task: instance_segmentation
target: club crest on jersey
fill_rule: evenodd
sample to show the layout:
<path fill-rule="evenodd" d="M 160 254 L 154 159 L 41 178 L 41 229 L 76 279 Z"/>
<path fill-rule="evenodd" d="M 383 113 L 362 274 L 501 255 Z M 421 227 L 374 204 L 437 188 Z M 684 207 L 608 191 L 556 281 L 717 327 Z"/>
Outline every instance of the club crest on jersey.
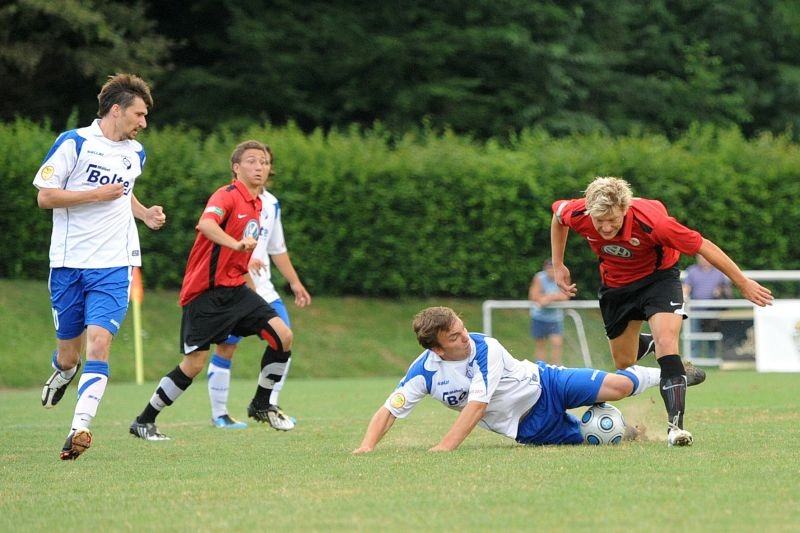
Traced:
<path fill-rule="evenodd" d="M 606 254 L 615 256 L 623 258 L 629 258 L 633 255 L 631 251 L 624 247 L 620 245 L 606 245 L 602 247 L 602 252 Z"/>
<path fill-rule="evenodd" d="M 251 237 L 257 240 L 260 228 L 257 221 L 253 219 L 248 221 L 243 233 L 243 237 Z"/>
<path fill-rule="evenodd" d="M 127 156 L 123 156 L 122 161 L 125 166 L 126 169 L 130 170 L 132 166 L 132 164 L 130 160 Z"/>
<path fill-rule="evenodd" d="M 406 399 L 403 393 L 397 392 L 391 396 L 390 400 L 390 404 L 393 408 L 398 409 L 402 408 L 406 404 Z"/>
<path fill-rule="evenodd" d="M 638 238 L 634 237 L 630 239 L 629 242 L 632 246 L 639 246 L 640 244 L 640 242 Z"/>
<path fill-rule="evenodd" d="M 48 181 L 51 179 L 54 173 L 54 167 L 51 165 L 46 165 L 41 171 L 41 176 L 43 180 Z"/>

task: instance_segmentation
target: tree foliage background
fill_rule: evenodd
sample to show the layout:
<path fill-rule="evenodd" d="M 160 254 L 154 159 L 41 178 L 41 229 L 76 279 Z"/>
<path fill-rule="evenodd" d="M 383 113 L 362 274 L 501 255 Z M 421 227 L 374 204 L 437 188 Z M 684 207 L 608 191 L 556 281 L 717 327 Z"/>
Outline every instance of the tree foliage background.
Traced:
<path fill-rule="evenodd" d="M 37 209 L 31 180 L 57 131 L 86 124 L 96 114 L 98 86 L 114 71 L 134 71 L 152 82 L 156 104 L 142 139 L 148 151 L 148 167 L 135 192 L 144 202 L 164 204 L 171 222 L 162 232 L 141 231 L 148 279 L 154 287 L 178 286 L 200 208 L 212 191 L 228 178 L 228 157 L 234 143 L 251 136 L 269 141 L 275 152 L 279 173 L 275 189 L 285 206 L 294 262 L 314 294 L 524 296 L 532 272 L 549 252 L 550 201 L 577 195 L 594 175 L 619 175 L 631 181 L 637 194 L 662 198 L 672 214 L 722 245 L 746 269 L 798 268 L 798 243 L 794 237 L 800 169 L 800 7 L 797 0 L 629 0 L 607 1 L 487 0 L 423 2 L 212 0 L 184 2 L 89 0 L 7 0 L 0 5 L 0 183 L 0 277 L 45 279 L 50 212 Z M 596 281 L 595 258 L 574 238 L 573 277 L 580 280 L 583 298 L 592 297 Z"/>
<path fill-rule="evenodd" d="M 376 2 L 372 1 L 213 0 L 186 2 L 87 0 L 10 0 L 0 10 L 0 120 L 21 116 L 62 124 L 74 108 L 82 119 L 94 115 L 97 87 L 110 72 L 132 69 L 153 82 L 157 104 L 152 117 L 160 124 L 185 124 L 209 131 L 222 124 L 241 129 L 257 120 L 281 125 L 293 120 L 305 131 L 382 123 L 393 132 L 410 131 L 424 123 L 481 138 L 503 137 L 526 128 L 542 128 L 555 135 L 583 132 L 628 133 L 632 131 L 660 132 L 673 137 L 695 122 L 738 127 L 745 133 L 796 131 L 800 120 L 800 7 L 796 0 L 619 0 L 611 4 L 603 0 L 501 0 Z"/>

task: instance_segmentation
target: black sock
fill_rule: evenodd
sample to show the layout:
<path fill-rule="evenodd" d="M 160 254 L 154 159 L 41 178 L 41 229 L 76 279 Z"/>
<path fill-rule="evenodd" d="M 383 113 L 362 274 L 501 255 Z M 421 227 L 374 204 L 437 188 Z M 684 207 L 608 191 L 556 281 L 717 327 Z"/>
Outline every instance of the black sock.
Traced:
<path fill-rule="evenodd" d="M 182 372 L 178 365 L 173 370 L 163 377 L 152 397 L 140 415 L 136 419 L 138 423 L 153 423 L 160 412 L 163 408 L 172 404 L 192 383 L 192 379 Z M 166 390 L 171 390 L 173 396 L 168 395 L 164 387 L 171 382 L 174 386 L 168 386 Z"/>
<path fill-rule="evenodd" d="M 282 378 L 286 363 L 291 356 L 291 350 L 287 351 L 278 351 L 268 346 L 263 354 L 261 363 L 262 367 L 262 376 L 266 382 L 274 384 L 279 382 Z M 254 407 L 260 410 L 266 409 L 269 405 L 269 402 L 273 387 L 265 387 L 258 383 L 253 402 Z M 271 365 L 273 370 L 281 373 L 269 373 L 264 376 L 263 375 L 268 365 Z"/>
<path fill-rule="evenodd" d="M 679 354 L 672 354 L 661 357 L 657 360 L 661 368 L 660 391 L 663 400 L 668 414 L 668 422 L 675 425 L 679 428 L 683 428 L 683 418 L 685 411 L 686 379 L 684 367 Z"/>

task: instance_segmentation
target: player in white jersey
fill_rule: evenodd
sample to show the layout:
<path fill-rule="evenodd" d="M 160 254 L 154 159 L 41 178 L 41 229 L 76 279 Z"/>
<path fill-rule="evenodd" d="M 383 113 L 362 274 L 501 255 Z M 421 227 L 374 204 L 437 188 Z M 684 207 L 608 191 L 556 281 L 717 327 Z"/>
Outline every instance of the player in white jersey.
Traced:
<path fill-rule="evenodd" d="M 104 393 L 108 377 L 108 359 L 112 340 L 126 315 L 132 267 L 141 265 L 141 253 L 135 219 L 141 219 L 150 229 L 158 229 L 167 221 L 161 206 L 144 207 L 135 196 L 132 190 L 145 162 L 145 153 L 141 144 L 135 140 L 139 131 L 147 126 L 146 116 L 153 103 L 148 84 L 132 74 L 117 74 L 108 78 L 98 95 L 98 118 L 90 126 L 62 133 L 47 154 L 33 182 L 38 190 L 37 202 L 40 208 L 53 210 L 53 227 L 49 254 L 50 268 L 49 286 L 57 343 L 52 359 L 53 373 L 43 387 L 42 404 L 48 409 L 57 404 L 80 368 L 81 348 L 86 348 L 86 362 L 79 383 L 78 398 L 70 430 L 60 456 L 62 460 L 74 460 L 91 445 L 92 437 L 89 427 Z"/>
<path fill-rule="evenodd" d="M 301 281 L 291 262 L 285 241 L 281 218 L 281 208 L 278 199 L 264 188 L 260 195 L 262 206 L 260 221 L 261 227 L 257 244 L 252 254 L 249 266 L 252 286 L 261 297 L 269 303 L 287 325 L 291 327 L 289 316 L 285 305 L 271 280 L 270 260 L 272 260 L 289 284 L 295 296 L 295 303 L 299 308 L 311 304 L 311 297 Z M 212 414 L 212 423 L 216 428 L 239 429 L 244 428 L 248 425 L 231 417 L 228 412 L 227 402 L 229 393 L 232 359 L 241 338 L 231 335 L 225 342 L 217 345 L 208 367 L 208 389 Z M 269 419 L 270 425 L 276 429 L 286 431 L 294 428 L 295 419 L 286 415 L 279 406 L 279 395 L 287 376 L 291 357 L 287 361 L 282 377 L 274 386 L 270 395 L 269 403 L 274 407 L 275 416 Z"/>
<path fill-rule="evenodd" d="M 407 417 L 421 399 L 429 395 L 446 406 L 460 412 L 451 428 L 430 451 L 451 451 L 457 448 L 477 425 L 526 444 L 580 444 L 582 439 L 577 418 L 566 411 L 572 408 L 621 399 L 641 392 L 659 383 L 660 369 L 634 366 L 612 373 L 589 368 L 568 368 L 515 359 L 496 339 L 481 334 L 469 333 L 456 313 L 448 307 L 430 307 L 417 314 L 413 326 L 419 343 L 426 349 L 414 362 L 395 390 L 373 416 L 360 445 L 353 453 L 371 452 L 397 419 Z"/>

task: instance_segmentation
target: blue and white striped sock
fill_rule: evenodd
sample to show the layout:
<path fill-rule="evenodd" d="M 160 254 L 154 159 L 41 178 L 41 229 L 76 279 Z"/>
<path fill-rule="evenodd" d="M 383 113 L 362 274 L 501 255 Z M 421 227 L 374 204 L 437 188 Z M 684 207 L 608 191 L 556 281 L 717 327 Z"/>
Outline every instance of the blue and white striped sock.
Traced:
<path fill-rule="evenodd" d="M 215 419 L 228 413 L 227 405 L 228 401 L 231 373 L 230 369 L 233 361 L 224 358 L 214 353 L 208 367 L 207 380 L 208 378 L 208 392 L 211 405 L 212 417 Z"/>
<path fill-rule="evenodd" d="M 78 398 L 72 423 L 72 429 L 88 428 L 91 422 L 96 415 L 99 404 L 104 394 L 108 380 L 109 370 L 108 362 L 104 361 L 87 361 L 84 366 L 83 371 L 78 384 Z"/>

